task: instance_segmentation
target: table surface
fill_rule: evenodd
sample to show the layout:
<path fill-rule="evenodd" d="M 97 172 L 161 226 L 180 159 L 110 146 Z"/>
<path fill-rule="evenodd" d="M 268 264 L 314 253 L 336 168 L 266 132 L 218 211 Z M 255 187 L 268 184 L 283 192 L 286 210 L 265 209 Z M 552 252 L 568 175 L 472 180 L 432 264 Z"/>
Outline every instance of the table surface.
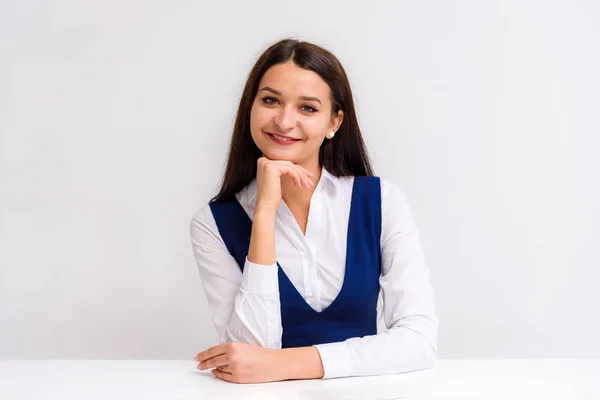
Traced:
<path fill-rule="evenodd" d="M 180 360 L 0 360 L 0 400 L 37 399 L 106 399 L 117 400 L 154 399 L 193 400 L 216 399 L 262 399 L 350 400 L 369 399 L 529 399 L 569 399 L 600 399 L 600 359 L 558 360 L 456 360 L 439 360 L 434 369 L 395 375 L 321 380 L 289 381 L 264 384 L 240 385 L 219 381 L 208 372 L 195 370 L 195 361 Z"/>

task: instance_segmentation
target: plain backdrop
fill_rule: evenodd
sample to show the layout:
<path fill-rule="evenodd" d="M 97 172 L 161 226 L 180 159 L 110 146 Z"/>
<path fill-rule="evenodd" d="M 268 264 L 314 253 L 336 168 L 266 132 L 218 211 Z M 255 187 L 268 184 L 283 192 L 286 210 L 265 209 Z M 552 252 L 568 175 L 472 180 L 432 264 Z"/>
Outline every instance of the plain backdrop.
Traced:
<path fill-rule="evenodd" d="M 378 175 L 391 179 L 405 192 L 421 233 L 422 243 L 431 272 L 440 322 L 439 356 L 445 358 L 600 357 L 600 254 L 600 122 L 600 7 L 598 1 L 324 1 L 320 2 L 224 1 L 45 1 L 3 0 L 0 4 L 0 358 L 191 358 L 217 339 L 189 241 L 190 217 L 216 193 L 223 169 L 237 104 L 249 71 L 259 54 L 275 41 L 288 37 L 312 41 L 332 51 L 344 65 L 352 85 L 359 121 Z"/>

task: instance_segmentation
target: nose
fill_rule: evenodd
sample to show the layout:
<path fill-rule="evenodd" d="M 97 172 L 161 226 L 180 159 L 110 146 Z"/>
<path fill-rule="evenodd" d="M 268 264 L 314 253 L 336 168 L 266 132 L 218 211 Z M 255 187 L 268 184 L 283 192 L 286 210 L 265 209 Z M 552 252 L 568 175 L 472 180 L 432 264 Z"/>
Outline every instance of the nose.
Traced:
<path fill-rule="evenodd" d="M 281 107 L 279 111 L 274 120 L 275 124 L 281 131 L 286 132 L 290 130 L 295 127 L 296 123 L 296 115 L 295 111 L 293 107 Z"/>

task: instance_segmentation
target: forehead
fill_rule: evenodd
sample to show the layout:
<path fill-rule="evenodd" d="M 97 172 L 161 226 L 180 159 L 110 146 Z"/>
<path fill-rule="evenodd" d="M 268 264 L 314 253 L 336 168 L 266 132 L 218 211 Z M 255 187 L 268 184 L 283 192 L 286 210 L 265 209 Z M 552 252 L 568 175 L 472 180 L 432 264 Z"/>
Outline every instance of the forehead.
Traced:
<path fill-rule="evenodd" d="M 316 73 L 313 71 L 302 68 L 290 61 L 283 64 L 277 64 L 268 69 L 261 79 L 259 86 L 259 90 L 266 86 L 268 86 L 278 91 L 282 92 L 282 96 L 317 96 L 323 101 L 328 100 L 330 89 L 326 82 Z"/>

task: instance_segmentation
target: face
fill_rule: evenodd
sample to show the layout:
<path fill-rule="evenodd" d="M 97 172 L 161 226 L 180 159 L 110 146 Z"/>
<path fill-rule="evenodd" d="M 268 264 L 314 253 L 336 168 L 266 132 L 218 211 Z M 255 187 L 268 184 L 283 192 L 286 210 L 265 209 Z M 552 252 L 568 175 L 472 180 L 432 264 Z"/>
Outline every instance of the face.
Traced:
<path fill-rule="evenodd" d="M 331 90 L 325 81 L 315 72 L 301 68 L 290 61 L 283 64 L 276 65 L 267 70 L 261 80 L 251 109 L 250 126 L 252 138 L 257 146 L 267 158 L 274 160 L 286 160 L 303 165 L 318 164 L 319 148 L 331 131 L 336 132 L 342 122 L 343 112 L 339 111 L 338 115 L 332 115 Z"/>

